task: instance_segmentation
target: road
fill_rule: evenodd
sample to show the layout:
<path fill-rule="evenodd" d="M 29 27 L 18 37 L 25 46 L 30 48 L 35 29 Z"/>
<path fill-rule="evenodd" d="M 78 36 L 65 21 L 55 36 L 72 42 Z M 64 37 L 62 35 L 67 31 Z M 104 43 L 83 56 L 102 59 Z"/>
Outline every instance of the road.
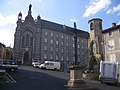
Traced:
<path fill-rule="evenodd" d="M 66 90 L 65 86 L 63 85 L 66 85 L 68 80 L 69 80 L 69 73 L 62 72 L 56 71 L 44 70 L 38 69 L 40 68 L 35 68 L 31 66 L 20 66 L 18 71 L 16 72 L 11 72 L 10 74 L 16 81 L 16 83 L 2 84 L 0 84 L 0 90 Z M 84 80 L 86 81 L 86 85 L 97 89 L 100 90 L 120 90 L 120 85 L 118 86 L 109 85 L 100 83 L 100 82 L 92 80 Z"/>

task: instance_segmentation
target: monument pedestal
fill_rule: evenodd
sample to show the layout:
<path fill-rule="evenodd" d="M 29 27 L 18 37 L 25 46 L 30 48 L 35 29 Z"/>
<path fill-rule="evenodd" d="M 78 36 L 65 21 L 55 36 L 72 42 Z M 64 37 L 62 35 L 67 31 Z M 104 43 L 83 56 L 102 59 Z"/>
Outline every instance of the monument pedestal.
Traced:
<path fill-rule="evenodd" d="M 83 68 L 77 65 L 73 66 L 70 66 L 70 79 L 67 84 L 66 87 L 69 89 L 73 89 L 74 88 L 75 89 L 82 88 L 86 87 L 86 84 L 84 80 L 82 80 L 82 70 Z"/>

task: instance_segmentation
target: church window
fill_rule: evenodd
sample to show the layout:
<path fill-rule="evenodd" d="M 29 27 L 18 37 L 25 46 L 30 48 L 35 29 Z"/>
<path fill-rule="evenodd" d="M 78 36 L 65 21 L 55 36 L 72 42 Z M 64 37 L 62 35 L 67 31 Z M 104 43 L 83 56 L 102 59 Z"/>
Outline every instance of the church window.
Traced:
<path fill-rule="evenodd" d="M 95 56 L 96 52 L 96 45 L 93 41 L 92 44 L 92 54 L 94 54 Z"/>
<path fill-rule="evenodd" d="M 25 41 L 25 37 L 22 37 L 22 48 L 24 45 Z"/>
<path fill-rule="evenodd" d="M 29 35 L 27 33 L 26 38 L 26 46 L 30 45 L 29 44 Z"/>
<path fill-rule="evenodd" d="M 34 45 L 33 44 L 33 37 L 30 37 L 30 46 Z"/>

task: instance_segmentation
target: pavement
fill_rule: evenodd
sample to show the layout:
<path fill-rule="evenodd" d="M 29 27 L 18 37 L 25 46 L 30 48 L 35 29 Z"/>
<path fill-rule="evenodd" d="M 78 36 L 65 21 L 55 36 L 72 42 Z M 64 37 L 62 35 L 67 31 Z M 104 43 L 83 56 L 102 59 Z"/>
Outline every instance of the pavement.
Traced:
<path fill-rule="evenodd" d="M 57 71 L 44 70 L 38 69 L 40 68 L 35 68 L 31 66 L 20 66 L 18 71 L 16 72 L 11 72 L 10 74 L 14 79 L 15 81 L 16 79 L 16 83 L 6 84 L 0 84 L 0 90 L 67 90 L 65 86 L 66 85 L 68 80 L 69 80 L 69 73 Z M 111 84 L 105 84 L 98 82 L 100 81 L 90 80 L 85 80 L 84 78 L 84 80 L 86 83 L 87 88 L 85 89 L 69 89 L 72 90 L 120 90 L 120 84 L 117 86 L 115 86 Z"/>

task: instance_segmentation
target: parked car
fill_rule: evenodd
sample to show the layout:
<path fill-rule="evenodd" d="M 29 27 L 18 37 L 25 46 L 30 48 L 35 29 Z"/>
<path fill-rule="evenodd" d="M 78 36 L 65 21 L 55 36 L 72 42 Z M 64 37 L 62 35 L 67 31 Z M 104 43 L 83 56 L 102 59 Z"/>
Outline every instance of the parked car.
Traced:
<path fill-rule="evenodd" d="M 14 71 L 18 69 L 18 66 L 16 61 L 12 60 L 4 60 L 3 63 L 3 65 L 7 71 Z"/>
<path fill-rule="evenodd" d="M 39 61 L 33 61 L 32 64 L 34 67 L 39 67 L 40 63 Z"/>

